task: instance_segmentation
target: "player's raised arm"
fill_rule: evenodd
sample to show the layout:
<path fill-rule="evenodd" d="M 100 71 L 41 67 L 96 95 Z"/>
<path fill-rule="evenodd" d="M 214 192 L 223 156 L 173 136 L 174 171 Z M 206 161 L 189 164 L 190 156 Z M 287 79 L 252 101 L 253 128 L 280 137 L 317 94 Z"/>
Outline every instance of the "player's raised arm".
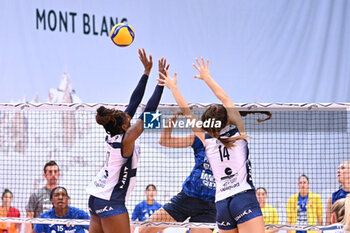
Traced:
<path fill-rule="evenodd" d="M 130 99 L 129 102 L 128 106 L 125 111 L 131 118 L 133 117 L 137 109 L 143 98 L 146 86 L 152 67 L 153 66 L 152 55 L 148 55 L 150 56 L 148 58 L 147 55 L 144 49 L 139 49 L 138 48 L 139 58 L 142 63 L 144 67 L 144 72 L 140 80 L 132 94 Z"/>
<path fill-rule="evenodd" d="M 137 119 L 136 123 L 129 128 L 125 135 L 123 142 L 124 155 L 128 157 L 132 155 L 133 149 L 133 144 L 136 139 L 140 136 L 143 131 L 143 120 L 144 112 L 151 112 L 156 111 L 157 108 L 159 104 L 163 91 L 164 87 L 158 83 L 152 95 L 147 103 L 143 113 L 139 116 L 139 119 Z M 158 63 L 164 65 L 164 70 L 166 66 L 166 60 L 161 61 Z"/>
<path fill-rule="evenodd" d="M 201 58 L 201 63 L 196 57 L 196 63 L 198 64 L 193 64 L 194 67 L 199 71 L 199 75 L 195 75 L 194 78 L 200 79 L 204 81 L 213 92 L 216 96 L 223 104 L 227 111 L 228 115 L 228 119 L 232 124 L 236 125 L 241 135 L 245 135 L 245 130 L 243 122 L 241 116 L 239 112 L 229 97 L 220 85 L 211 77 L 209 67 L 209 59 L 205 62 L 203 58 Z"/>
<path fill-rule="evenodd" d="M 187 102 L 177 87 L 177 73 L 174 74 L 174 79 L 173 77 L 172 79 L 167 70 L 165 75 L 161 73 L 160 74 L 163 79 L 158 79 L 161 85 L 168 87 L 171 91 L 184 116 L 188 119 L 192 121 L 193 119 L 196 123 L 198 120 L 197 116 L 191 111 Z M 196 136 L 201 139 L 201 140 L 204 144 L 204 132 L 201 128 L 197 128 L 195 123 L 193 126 L 192 124 L 192 129 Z"/>
<path fill-rule="evenodd" d="M 179 115 L 182 115 L 182 112 L 174 114 L 168 121 L 167 127 L 163 128 L 160 139 L 159 140 L 159 144 L 162 146 L 174 148 L 183 148 L 188 147 L 192 145 L 195 137 L 193 133 L 184 137 L 178 137 L 172 136 L 172 132 L 177 119 Z"/>

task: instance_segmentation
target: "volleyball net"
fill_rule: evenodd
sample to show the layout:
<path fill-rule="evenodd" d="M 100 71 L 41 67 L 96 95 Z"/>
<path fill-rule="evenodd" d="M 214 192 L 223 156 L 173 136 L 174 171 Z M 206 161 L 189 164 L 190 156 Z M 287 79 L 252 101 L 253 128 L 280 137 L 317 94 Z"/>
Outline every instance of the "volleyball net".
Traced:
<path fill-rule="evenodd" d="M 343 161 L 350 160 L 349 125 L 350 104 L 238 104 L 237 108 L 241 113 L 249 138 L 249 155 L 252 165 L 252 174 L 255 187 L 264 187 L 268 194 L 266 202 L 278 211 L 278 223 L 267 223 L 267 228 L 284 229 L 318 229 L 317 223 L 309 226 L 294 224 L 288 226 L 287 211 L 287 201 L 294 194 L 298 193 L 298 178 L 304 173 L 309 179 L 309 191 L 319 194 L 321 198 L 322 219 L 325 223 L 327 200 L 333 192 L 339 189 L 339 183 L 337 179 L 337 168 Z M 26 219 L 26 209 L 31 193 L 47 184 L 43 174 L 43 169 L 46 162 L 53 160 L 59 165 L 60 170 L 59 185 L 67 189 L 70 199 L 70 205 L 88 212 L 88 195 L 85 190 L 88 184 L 105 163 L 105 130 L 95 122 L 96 110 L 101 104 L 56 104 L 0 104 L 0 190 L 9 189 L 13 194 L 12 206 L 20 210 L 21 218 L 14 220 L 0 215 L 1 222 L 11 221 L 39 223 L 42 219 Z M 192 170 L 195 162 L 192 148 L 169 148 L 161 146 L 158 142 L 162 131 L 167 126 L 166 122 L 179 110 L 176 105 L 162 104 L 158 109 L 160 115 L 155 121 L 150 118 L 145 120 L 146 128 L 139 139 L 141 146 L 141 156 L 138 167 L 136 185 L 127 202 L 127 208 L 131 217 L 135 206 L 146 199 L 145 190 L 147 185 L 152 184 L 157 188 L 156 201 L 163 205 L 181 191 L 183 183 Z M 192 132 L 188 125 L 177 124 L 173 130 L 173 134 L 179 137 L 188 135 Z M 192 110 L 200 117 L 208 105 L 191 105 Z M 172 227 L 196 227 L 194 223 L 173 223 Z M 126 106 L 121 104 L 105 104 L 103 106 L 124 110 Z M 52 208 L 52 203 L 45 201 L 44 211 Z M 142 105 L 132 121 L 133 123 L 144 109 Z M 133 222 L 135 226 L 152 223 Z M 80 220 L 68 220 L 78 225 Z M 207 182 L 212 182 L 212 177 L 206 177 Z M 198 226 L 214 227 L 212 224 Z"/>

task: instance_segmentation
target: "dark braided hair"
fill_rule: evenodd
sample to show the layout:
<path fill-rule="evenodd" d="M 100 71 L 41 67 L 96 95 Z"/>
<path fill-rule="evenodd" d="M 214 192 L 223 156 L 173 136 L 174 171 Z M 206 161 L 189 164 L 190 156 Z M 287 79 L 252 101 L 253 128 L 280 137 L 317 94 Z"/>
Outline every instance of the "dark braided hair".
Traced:
<path fill-rule="evenodd" d="M 127 117 L 127 114 L 122 111 L 114 109 L 105 108 L 104 106 L 100 106 L 97 110 L 96 118 L 96 122 L 101 125 L 103 126 L 107 133 L 113 136 L 115 135 L 124 133 L 124 129 L 123 131 L 122 126 L 124 124 Z"/>

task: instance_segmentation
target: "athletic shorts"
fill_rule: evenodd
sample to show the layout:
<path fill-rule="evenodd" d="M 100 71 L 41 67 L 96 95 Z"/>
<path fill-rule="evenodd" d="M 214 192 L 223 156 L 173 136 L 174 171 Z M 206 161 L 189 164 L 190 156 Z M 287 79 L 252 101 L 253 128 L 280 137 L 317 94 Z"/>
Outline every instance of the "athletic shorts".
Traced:
<path fill-rule="evenodd" d="M 127 210 L 125 206 L 125 202 L 109 200 L 109 201 L 92 196 L 90 196 L 89 201 L 89 211 L 91 215 L 96 215 L 102 218 L 118 215 L 125 213 Z"/>
<path fill-rule="evenodd" d="M 217 223 L 219 229 L 226 230 L 231 230 L 237 228 L 237 225 L 248 221 L 259 216 L 263 216 L 258 202 L 256 197 L 255 190 L 249 190 L 237 194 L 220 201 L 216 202 L 217 215 L 216 219 Z"/>
<path fill-rule="evenodd" d="M 215 203 L 206 201 L 196 198 L 188 196 L 182 191 L 172 198 L 169 203 L 165 204 L 163 207 L 166 212 L 178 222 L 184 222 L 188 217 L 190 222 L 202 222 L 215 223 L 216 216 L 216 212 Z"/>

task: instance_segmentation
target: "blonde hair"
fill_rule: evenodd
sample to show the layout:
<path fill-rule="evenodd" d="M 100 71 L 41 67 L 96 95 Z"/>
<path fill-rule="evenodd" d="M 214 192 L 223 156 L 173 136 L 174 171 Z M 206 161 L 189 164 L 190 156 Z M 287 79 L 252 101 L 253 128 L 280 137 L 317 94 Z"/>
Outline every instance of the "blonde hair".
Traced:
<path fill-rule="evenodd" d="M 345 198 L 343 198 L 338 200 L 332 205 L 331 210 L 332 215 L 334 213 L 336 217 L 336 221 L 340 223 L 345 224 L 345 218 L 344 220 L 345 212 Z"/>

